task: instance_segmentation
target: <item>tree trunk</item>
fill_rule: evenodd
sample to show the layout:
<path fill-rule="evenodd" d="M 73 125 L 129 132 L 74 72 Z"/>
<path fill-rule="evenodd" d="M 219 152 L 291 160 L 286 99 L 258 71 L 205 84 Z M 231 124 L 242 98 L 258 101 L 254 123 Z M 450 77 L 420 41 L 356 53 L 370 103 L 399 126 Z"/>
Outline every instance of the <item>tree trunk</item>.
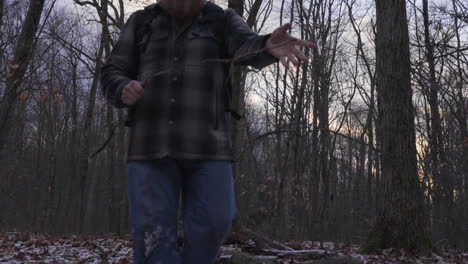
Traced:
<path fill-rule="evenodd" d="M 464 182 L 464 201 L 463 212 L 465 224 L 468 220 L 468 128 L 467 124 L 468 106 L 468 98 L 463 96 L 463 68 L 462 59 L 463 53 L 460 51 L 462 46 L 461 42 L 459 25 L 458 18 L 459 14 L 458 10 L 457 5 L 454 0 L 452 2 L 455 13 L 454 20 L 454 26 L 457 44 L 457 51 L 456 55 L 457 61 L 457 69 L 458 77 L 457 82 L 456 89 L 458 100 L 458 120 L 460 124 L 460 143 L 462 146 L 462 156 L 465 157 L 461 159 L 462 166 L 461 167 L 462 174 L 461 175 L 462 179 Z M 468 233 L 468 231 L 464 232 Z"/>
<path fill-rule="evenodd" d="M 373 183 L 374 185 L 373 166 L 373 162 L 374 156 L 373 152 L 374 146 L 374 136 L 373 123 L 374 113 L 373 115 L 374 109 L 374 96 L 375 86 L 373 81 L 371 81 L 371 90 L 370 103 L 368 113 L 366 126 L 368 134 L 368 151 L 367 180 L 367 202 L 368 206 L 372 211 L 374 208 L 374 202 L 373 200 L 374 192 Z"/>
<path fill-rule="evenodd" d="M 0 32 L 4 32 L 2 31 L 4 8 L 4 0 L 0 0 Z M 1 55 L 0 58 L 0 69 L 3 69 L 3 55 Z M 0 49 L 0 54 L 5 54 L 3 49 Z M 2 92 L 0 89 L 0 99 L 2 96 Z M 1 41 L 1 37 L 0 39 Z M 1 151 L 1 147 L 0 149 Z"/>
<path fill-rule="evenodd" d="M 429 23 L 428 0 L 423 0 L 424 41 L 426 50 L 426 57 L 429 69 L 429 88 L 423 86 L 423 90 L 428 99 L 430 110 L 430 116 L 429 120 L 430 128 L 429 133 L 430 167 L 434 184 L 434 219 L 437 224 L 433 227 L 438 239 L 442 239 L 448 232 L 449 225 L 448 220 L 450 214 L 449 210 L 452 199 L 453 188 L 450 183 L 449 179 L 450 175 L 446 172 L 446 161 L 443 146 L 441 124 L 441 120 L 439 112 L 439 104 L 438 95 L 439 85 L 436 80 L 434 53 L 434 47 L 430 37 Z"/>
<path fill-rule="evenodd" d="M 82 215 L 85 215 L 84 220 L 81 225 L 81 230 L 85 230 L 91 220 L 92 216 L 87 214 L 88 206 L 88 195 L 90 192 L 88 189 L 88 183 L 91 178 L 91 173 L 89 160 L 91 136 L 91 127 L 93 119 L 97 91 L 99 83 L 99 76 L 101 64 L 100 63 L 104 53 L 105 42 L 106 40 L 104 30 L 101 34 L 101 42 L 97 57 L 93 80 L 88 99 L 86 113 L 84 118 L 83 131 L 83 138 L 80 147 L 79 163 L 80 187 L 81 191 L 79 197 L 81 211 Z"/>
<path fill-rule="evenodd" d="M 1 30 L 3 23 L 3 14 L 4 4 L 4 0 L 0 0 L 0 30 Z"/>
<path fill-rule="evenodd" d="M 233 93 L 232 94 L 232 103 L 237 106 L 240 113 L 245 113 L 245 104 L 244 100 L 245 96 L 245 91 L 244 87 L 245 81 L 245 66 L 234 66 L 231 70 L 231 85 Z M 240 128 L 246 120 L 242 119 L 239 123 L 232 119 L 231 130 L 232 145 L 235 159 L 238 160 L 244 143 L 244 136 L 242 133 Z M 244 12 L 244 0 L 228 0 L 228 7 L 233 9 L 235 11 L 242 17 Z M 249 26 L 252 27 L 250 23 L 254 23 L 260 7 L 262 0 L 256 0 L 247 20 Z M 237 162 L 233 162 L 233 174 L 235 178 L 235 186 L 236 190 L 240 190 L 241 183 L 239 182 L 240 178 L 240 164 Z M 236 201 L 241 201 L 241 199 L 238 195 Z M 236 221 L 234 229 L 238 224 Z M 238 191 L 236 195 L 241 194 Z"/>
<path fill-rule="evenodd" d="M 375 224 L 364 247 L 365 251 L 392 247 L 414 249 L 420 252 L 426 252 L 431 249 L 431 242 L 427 237 L 423 198 L 418 177 L 416 154 L 414 118 L 410 77 L 409 42 L 405 0 L 376 0 L 377 28 L 376 49 L 378 93 L 378 112 L 379 116 L 378 125 L 380 126 L 378 138 L 381 145 L 382 201 L 378 206 L 378 216 Z"/>
<path fill-rule="evenodd" d="M 364 131 L 368 136 L 368 146 L 367 155 L 368 159 L 367 170 L 367 184 L 366 188 L 367 196 L 367 208 L 373 209 L 373 194 L 374 190 L 373 185 L 374 185 L 373 172 L 373 160 L 374 136 L 373 125 L 375 102 L 375 88 L 376 84 L 375 77 L 375 73 L 372 69 L 368 58 L 364 50 L 364 46 L 362 42 L 361 31 L 358 24 L 355 21 L 353 14 L 353 3 L 346 3 L 348 6 L 348 12 L 350 19 L 351 24 L 356 34 L 357 38 L 357 42 L 358 54 L 363 61 L 368 75 L 370 80 L 370 95 L 368 107 L 369 107 L 365 126 Z"/>
<path fill-rule="evenodd" d="M 1 104 L 0 105 L 0 152 L 2 152 L 11 130 L 12 131 L 15 124 L 14 115 L 18 100 L 18 90 L 21 85 L 29 63 L 29 59 L 33 51 L 33 45 L 40 20 L 45 1 L 46 0 L 31 0 L 20 36 L 16 45 L 14 59 L 13 59 L 15 67 L 11 68 L 11 77 L 7 79 L 5 93 Z"/>

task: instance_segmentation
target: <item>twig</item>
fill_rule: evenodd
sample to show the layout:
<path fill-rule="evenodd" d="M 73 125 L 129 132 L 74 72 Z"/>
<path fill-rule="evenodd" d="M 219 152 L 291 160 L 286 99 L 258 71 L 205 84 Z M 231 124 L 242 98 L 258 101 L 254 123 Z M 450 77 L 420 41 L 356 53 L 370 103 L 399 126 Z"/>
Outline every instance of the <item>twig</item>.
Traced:
<path fill-rule="evenodd" d="M 287 125 L 284 127 L 298 125 L 311 126 L 318 129 L 323 132 L 326 132 L 337 135 L 349 140 L 365 146 L 368 147 L 377 153 L 380 153 L 380 150 L 373 146 L 367 143 L 363 142 L 358 139 L 352 138 L 352 137 L 333 130 L 321 128 L 317 126 L 311 125 L 313 124 L 302 123 L 296 124 L 292 123 L 292 124 Z M 258 135 L 254 138 L 248 140 L 249 143 L 244 145 L 248 146 L 252 146 L 259 140 L 266 137 L 280 133 L 294 133 L 298 131 L 295 129 L 278 128 L 277 130 L 269 131 L 262 134 Z M 241 153 L 238 154 L 238 158 L 239 157 L 245 157 L 245 153 L 250 149 L 248 148 L 244 148 Z M 243 159 L 239 158 L 236 162 L 238 162 L 242 160 Z"/>
<path fill-rule="evenodd" d="M 115 131 L 118 126 L 126 121 L 127 120 L 118 120 L 113 122 L 109 125 L 109 127 L 112 126 L 111 130 L 108 137 L 102 146 L 89 157 L 93 158 L 103 150 L 109 143 L 115 134 Z M 165 74 L 170 72 L 172 70 L 170 69 L 166 69 L 168 70 L 163 70 L 156 73 L 152 75 L 152 77 Z M 130 113 L 131 109 L 128 109 L 129 112 L 127 112 L 127 119 L 129 118 L 128 115 L 130 115 Z M 149 80 L 145 80 L 146 82 Z"/>
<path fill-rule="evenodd" d="M 125 120 L 121 120 L 117 122 L 111 130 L 109 135 L 107 139 L 103 145 L 96 151 L 91 155 L 91 158 L 93 158 L 105 148 L 108 144 L 114 135 L 115 133 L 116 128 L 121 124 L 125 122 Z"/>
<path fill-rule="evenodd" d="M 173 69 L 171 68 L 169 69 L 163 70 L 156 73 L 150 76 L 153 77 L 161 75 L 168 73 L 171 73 L 169 72 Z"/>
<path fill-rule="evenodd" d="M 275 249 L 291 251 L 294 251 L 294 249 L 271 240 L 255 232 L 244 226 L 242 226 L 241 229 L 244 232 L 252 236 L 260 242 L 266 245 Z"/>
<path fill-rule="evenodd" d="M 238 63 L 243 60 L 247 58 L 258 54 L 264 51 L 265 51 L 281 47 L 291 42 L 297 41 L 297 39 L 296 38 L 292 38 L 292 39 L 285 41 L 268 48 L 263 48 L 250 53 L 245 54 L 241 56 L 236 57 L 232 59 L 211 59 L 205 60 L 201 63 L 211 62 L 215 62 L 228 63 L 232 62 L 234 64 Z"/>

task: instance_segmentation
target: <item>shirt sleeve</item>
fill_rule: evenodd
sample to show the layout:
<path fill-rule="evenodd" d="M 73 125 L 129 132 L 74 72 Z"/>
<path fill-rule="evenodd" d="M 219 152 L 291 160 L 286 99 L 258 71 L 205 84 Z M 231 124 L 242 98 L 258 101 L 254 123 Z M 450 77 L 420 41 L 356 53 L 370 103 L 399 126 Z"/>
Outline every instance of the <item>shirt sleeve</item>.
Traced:
<path fill-rule="evenodd" d="M 118 39 L 111 52 L 107 57 L 104 64 L 101 68 L 101 72 L 100 79 L 102 91 L 107 101 L 112 104 L 117 108 L 130 107 L 121 101 L 122 90 L 130 81 L 135 79 L 137 74 L 138 60 L 137 48 L 135 36 L 137 23 L 136 19 L 138 12 L 134 12 L 129 18 L 121 31 Z"/>
<path fill-rule="evenodd" d="M 251 30 L 250 28 L 243 18 L 238 15 L 233 9 L 229 8 L 225 10 L 226 14 L 225 36 L 229 58 L 237 58 L 236 63 L 240 65 L 249 65 L 258 69 L 260 69 L 271 64 L 280 61 L 278 59 L 265 50 L 266 51 L 257 52 L 264 48 L 267 40 L 271 34 L 259 35 Z"/>

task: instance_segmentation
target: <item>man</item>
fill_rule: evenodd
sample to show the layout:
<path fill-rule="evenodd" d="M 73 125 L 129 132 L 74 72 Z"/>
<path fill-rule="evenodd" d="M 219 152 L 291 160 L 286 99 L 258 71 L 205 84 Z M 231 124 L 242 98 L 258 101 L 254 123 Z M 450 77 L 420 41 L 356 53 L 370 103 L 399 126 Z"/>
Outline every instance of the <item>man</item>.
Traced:
<path fill-rule="evenodd" d="M 250 29 L 242 18 L 231 9 L 224 10 L 218 6 L 205 0 L 162 0 L 131 15 L 124 27 L 117 42 L 102 68 L 101 83 L 108 100 L 118 108 L 129 107 L 132 113 L 127 162 L 129 204 L 133 241 L 134 263 L 189 264 L 214 264 L 219 248 L 231 227 L 231 222 L 236 213 L 232 166 L 233 159 L 230 136 L 230 114 L 225 112 L 227 94 L 225 90 L 228 70 L 223 60 L 236 58 L 239 64 L 250 65 L 259 69 L 280 60 L 286 68 L 289 60 L 295 65 L 308 59 L 295 45 L 315 47 L 311 42 L 293 39 L 286 31 L 290 28 L 289 24 L 280 27 L 271 34 L 259 36 Z M 179 253 L 177 246 L 177 214 L 180 192 L 182 192 L 184 233 L 183 250 Z M 289 40 L 286 45 L 277 45 Z"/>

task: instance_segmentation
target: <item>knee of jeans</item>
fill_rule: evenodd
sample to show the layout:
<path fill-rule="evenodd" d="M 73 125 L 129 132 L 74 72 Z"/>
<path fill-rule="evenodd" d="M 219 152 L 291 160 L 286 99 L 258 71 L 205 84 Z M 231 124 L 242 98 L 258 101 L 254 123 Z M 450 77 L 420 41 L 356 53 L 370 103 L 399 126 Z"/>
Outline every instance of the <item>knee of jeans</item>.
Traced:
<path fill-rule="evenodd" d="M 232 213 L 231 214 L 219 215 L 213 216 L 210 222 L 211 232 L 211 233 L 215 241 L 220 242 L 224 240 L 230 229 L 232 225 L 233 216 Z"/>
<path fill-rule="evenodd" d="M 170 247 L 171 245 L 176 243 L 177 239 L 177 234 L 173 227 L 165 227 L 161 225 L 154 225 L 156 226 L 147 227 L 143 229 L 135 231 L 141 233 L 137 236 L 134 236 L 140 238 L 142 243 L 138 243 L 144 248 L 139 249 L 143 252 L 144 257 L 147 258 L 154 252 L 158 250 L 159 248 L 164 247 Z"/>
<path fill-rule="evenodd" d="M 163 239 L 163 233 L 162 229 L 159 225 L 157 229 L 152 230 L 148 230 L 143 233 L 144 247 L 144 253 L 145 257 L 147 257 L 156 249 L 160 247 Z"/>

